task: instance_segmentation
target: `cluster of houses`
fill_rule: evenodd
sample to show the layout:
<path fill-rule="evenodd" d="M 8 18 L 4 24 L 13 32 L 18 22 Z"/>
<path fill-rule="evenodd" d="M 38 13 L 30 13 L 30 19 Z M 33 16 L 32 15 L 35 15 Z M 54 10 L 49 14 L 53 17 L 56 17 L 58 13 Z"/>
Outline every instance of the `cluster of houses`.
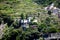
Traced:
<path fill-rule="evenodd" d="M 53 13 L 51 14 L 56 16 L 57 15 L 59 19 L 60 17 L 60 9 L 54 6 L 54 3 L 52 3 L 52 4 L 44 8 L 45 10 L 50 11 Z M 49 34 L 45 34 L 44 40 L 60 40 L 60 33 L 51 33 Z"/>
<path fill-rule="evenodd" d="M 60 18 L 60 9 L 54 6 L 54 3 L 52 3 L 52 4 L 47 6 L 47 7 L 44 8 L 45 10 L 53 12 L 52 13 L 52 15 L 58 15 L 58 18 Z"/>
<path fill-rule="evenodd" d="M 29 28 L 29 24 L 32 22 L 37 23 L 38 21 L 37 16 L 33 15 L 31 17 L 30 15 L 26 18 L 28 19 L 20 19 L 20 23 L 22 28 L 25 28 L 23 29 Z M 60 9 L 56 7 L 54 7 L 54 3 L 52 3 L 52 4 L 46 7 L 45 6 L 45 10 L 53 12 L 52 13 L 52 15 L 58 15 L 59 19 L 60 17 L 60 11 L 59 13 Z M 35 25 L 30 26 L 32 27 L 36 27 L 38 25 L 33 24 Z M 31 21 L 33 18 L 33 16 L 36 18 L 32 21 Z"/>
<path fill-rule="evenodd" d="M 22 28 L 24 29 L 22 30 L 25 30 L 30 27 L 34 28 L 38 26 L 34 24 L 30 24 L 33 22 L 33 23 L 37 23 L 38 21 L 39 20 L 35 18 L 34 20 L 32 16 L 31 18 L 31 16 L 30 16 L 26 19 L 20 19 L 20 23 Z M 33 19 L 33 20 L 34 21 L 30 21 L 32 20 Z"/>

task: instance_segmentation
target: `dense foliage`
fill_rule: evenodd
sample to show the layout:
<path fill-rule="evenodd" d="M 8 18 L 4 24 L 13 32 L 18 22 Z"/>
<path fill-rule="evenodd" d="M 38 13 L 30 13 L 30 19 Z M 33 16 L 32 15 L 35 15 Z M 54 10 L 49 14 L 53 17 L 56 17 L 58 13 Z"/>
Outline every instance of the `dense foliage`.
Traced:
<path fill-rule="evenodd" d="M 43 8 L 53 2 L 54 3 L 57 5 L 54 5 L 60 8 L 59 3 L 60 5 L 60 1 L 54 0 L 0 0 L 0 24 L 1 24 L 3 20 L 4 24 L 8 23 L 7 24 L 7 26 L 6 24 L 4 31 L 3 29 L 4 34 L 2 39 L 0 40 L 30 40 L 39 39 L 40 40 L 40 38 L 44 39 L 42 37 L 43 35 L 41 34 L 46 33 L 53 33 L 60 32 L 60 26 L 59 28 L 60 24 L 58 21 L 59 20 L 57 16 L 55 15 L 56 16 L 51 15 L 51 13 L 49 10 L 48 12 L 43 9 Z M 27 19 L 28 17 L 28 15 L 33 17 L 30 24 L 29 24 L 29 28 L 28 28 L 24 31 L 22 27 L 21 26 L 20 21 L 18 21 L 18 19 L 21 19 L 19 18 L 23 19 Z M 35 18 L 36 15 L 38 22 L 36 23 L 32 21 L 35 19 Z M 32 25 L 37 25 L 37 27 L 35 28 L 30 27 Z M 16 18 L 17 20 L 15 20 Z"/>

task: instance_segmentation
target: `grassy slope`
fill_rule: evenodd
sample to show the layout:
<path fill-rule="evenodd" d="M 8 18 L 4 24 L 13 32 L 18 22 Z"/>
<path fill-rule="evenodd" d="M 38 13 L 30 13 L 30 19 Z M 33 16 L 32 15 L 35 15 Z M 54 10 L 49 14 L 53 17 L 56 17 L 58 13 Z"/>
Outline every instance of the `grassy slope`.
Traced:
<path fill-rule="evenodd" d="M 15 0 L 12 0 L 8 1 L 4 1 L 0 2 L 0 10 L 1 8 L 0 13 L 7 14 L 11 15 L 11 14 L 15 16 L 16 16 L 22 13 L 26 14 L 29 13 L 35 13 L 40 12 L 40 10 L 41 6 L 40 6 L 32 1 L 33 0 L 19 0 L 13 1 Z"/>

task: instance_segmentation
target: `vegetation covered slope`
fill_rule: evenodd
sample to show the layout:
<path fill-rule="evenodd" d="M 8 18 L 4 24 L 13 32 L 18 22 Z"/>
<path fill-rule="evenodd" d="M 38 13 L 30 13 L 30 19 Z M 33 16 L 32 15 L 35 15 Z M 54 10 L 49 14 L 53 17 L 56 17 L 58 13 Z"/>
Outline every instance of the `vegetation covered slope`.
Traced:
<path fill-rule="evenodd" d="M 26 14 L 29 13 L 37 13 L 39 11 L 40 7 L 40 6 L 35 3 L 31 0 L 6 0 L 8 1 L 4 1 L 0 2 L 0 15 L 2 13 L 12 15 L 16 15 L 14 16 L 19 15 L 22 13 Z"/>
<path fill-rule="evenodd" d="M 42 36 L 40 35 L 42 33 L 60 32 L 60 28 L 59 27 L 60 25 L 58 25 L 58 18 L 56 16 L 52 16 L 52 15 L 45 14 L 45 12 L 43 8 L 45 5 L 49 5 L 51 2 L 55 2 L 55 0 L 46 0 L 45 2 L 44 0 L 0 0 L 0 18 L 1 19 L 0 22 L 1 22 L 3 19 L 4 23 L 6 22 L 7 24 L 4 30 L 4 35 L 3 38 L 1 40 L 33 40 L 33 39 L 36 39 L 36 38 L 39 39 Z M 40 22 L 37 24 L 39 26 L 36 29 L 30 28 L 25 31 L 23 31 L 23 29 L 21 27 L 17 29 L 14 28 L 14 26 L 18 26 L 18 23 L 13 20 L 12 17 L 15 17 L 16 18 L 16 17 L 20 17 L 20 14 L 23 14 L 23 16 L 22 17 L 24 17 L 24 15 L 31 13 L 31 14 L 35 14 L 36 13 L 36 14 L 41 12 L 43 12 L 41 13 L 41 16 L 38 17 L 38 19 L 40 19 L 39 21 L 41 21 L 41 23 Z M 14 23 L 14 26 L 13 26 Z M 38 14 L 39 15 L 39 14 Z M 41 19 L 40 18 L 41 18 Z M 36 36 L 36 37 L 35 37 Z"/>
<path fill-rule="evenodd" d="M 24 14 L 29 13 L 35 13 L 40 12 L 42 6 L 44 5 L 48 5 L 53 2 L 56 2 L 56 0 L 44 0 L 46 1 L 42 0 L 0 0 L 0 15 L 2 13 L 6 14 L 17 15 L 21 14 L 22 13 L 26 13 Z M 37 5 L 40 4 L 42 5 Z"/>

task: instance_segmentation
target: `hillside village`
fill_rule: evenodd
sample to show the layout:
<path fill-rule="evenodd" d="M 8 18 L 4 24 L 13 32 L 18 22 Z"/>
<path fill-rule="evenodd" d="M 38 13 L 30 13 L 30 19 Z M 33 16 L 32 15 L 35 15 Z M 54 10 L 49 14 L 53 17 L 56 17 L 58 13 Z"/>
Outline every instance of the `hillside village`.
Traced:
<path fill-rule="evenodd" d="M 14 1 L 14 0 L 13 1 L 11 0 L 3 1 L 1 0 L 0 3 L 1 1 L 0 6 L 0 40 L 60 40 L 60 9 L 58 5 L 55 5 L 58 3 L 55 3 L 59 1 L 54 1 L 50 0 L 53 2 L 51 4 L 50 1 L 46 0 L 46 3 L 48 1 L 47 5 L 46 6 L 45 1 L 41 2 L 41 0 L 37 0 L 39 1 L 35 0 L 31 1 L 33 0 L 18 0 Z"/>

